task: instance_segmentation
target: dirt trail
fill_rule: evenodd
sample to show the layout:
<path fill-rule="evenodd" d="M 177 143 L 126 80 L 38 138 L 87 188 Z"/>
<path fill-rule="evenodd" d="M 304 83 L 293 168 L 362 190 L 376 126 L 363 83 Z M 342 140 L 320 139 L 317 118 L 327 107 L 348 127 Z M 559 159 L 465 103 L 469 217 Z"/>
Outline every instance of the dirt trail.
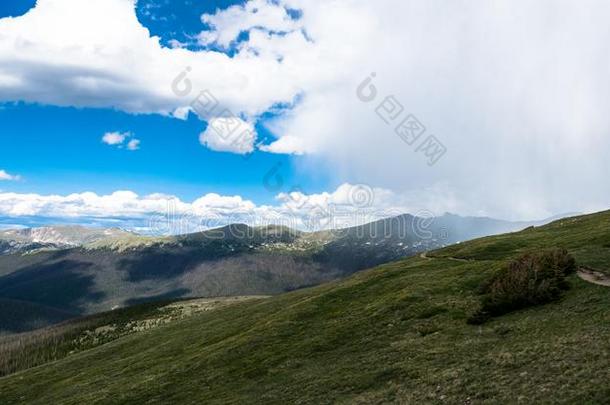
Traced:
<path fill-rule="evenodd" d="M 600 272 L 587 267 L 580 267 L 577 273 L 580 278 L 586 281 L 594 284 L 603 286 L 610 287 L 610 276 L 604 274 Z"/>
<path fill-rule="evenodd" d="M 451 257 L 438 257 L 440 258 L 431 257 L 427 256 L 427 252 L 424 252 L 420 254 L 420 258 L 421 258 L 429 260 L 438 259 L 443 259 L 452 261 L 463 262 L 473 262 L 477 260 L 472 259 L 467 259 Z"/>
<path fill-rule="evenodd" d="M 610 276 L 607 275 L 593 269 L 586 267 L 579 267 L 577 274 L 581 279 L 590 283 L 607 287 L 610 287 Z M 473 260 L 456 258 L 452 257 L 444 257 L 441 259 L 444 259 L 461 262 L 471 262 L 475 260 Z M 420 253 L 420 258 L 429 260 L 433 260 L 436 258 L 427 256 L 427 252 Z"/>

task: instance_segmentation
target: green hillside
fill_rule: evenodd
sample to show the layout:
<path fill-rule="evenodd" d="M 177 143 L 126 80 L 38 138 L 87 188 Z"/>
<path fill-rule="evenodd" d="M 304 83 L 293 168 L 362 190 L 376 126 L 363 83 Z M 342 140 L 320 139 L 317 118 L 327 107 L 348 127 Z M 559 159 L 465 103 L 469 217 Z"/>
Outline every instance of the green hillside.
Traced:
<path fill-rule="evenodd" d="M 425 224 L 425 229 L 419 229 L 422 219 L 406 214 L 359 226 L 331 231 L 304 233 L 282 226 L 251 227 L 243 224 L 235 224 L 199 233 L 159 238 L 140 236 L 115 230 L 83 229 L 82 241 L 94 241 L 64 250 L 45 249 L 26 253 L 0 254 L 0 299 L 28 302 L 31 308 L 50 308 L 79 317 L 150 301 L 184 298 L 253 295 L 274 295 L 334 280 L 368 268 L 467 239 L 524 228 L 526 224 L 482 218 L 445 215 Z M 26 331 L 62 320 L 52 312 L 36 310 L 24 317 L 15 317 L 11 311 L 0 310 L 0 334 Z M 8 235 L 77 242 L 79 227 L 50 227 L 4 232 Z"/>
<path fill-rule="evenodd" d="M 9 330 L 13 332 L 23 332 L 40 328 L 72 318 L 76 317 L 77 314 L 64 311 L 55 308 L 35 304 L 25 301 L 6 299 L 0 298 L 0 310 L 3 314 L 0 318 L 2 322 L 2 328 L 0 328 L 0 336 L 2 336 L 4 331 Z"/>
<path fill-rule="evenodd" d="M 543 227 L 468 242 L 357 273 L 347 279 L 266 299 L 240 303 L 195 315 L 160 327 L 129 335 L 51 363 L 0 379 L 0 403 L 80 404 L 85 403 L 362 403 L 573 403 L 606 404 L 610 395 L 610 288 L 585 282 L 576 275 L 569 276 L 570 287 L 560 301 L 507 314 L 478 327 L 466 324 L 468 317 L 478 308 L 480 284 L 506 265 L 508 260 L 524 252 L 554 247 L 567 248 L 580 265 L 610 274 L 610 211 L 597 214 L 561 220 Z"/>

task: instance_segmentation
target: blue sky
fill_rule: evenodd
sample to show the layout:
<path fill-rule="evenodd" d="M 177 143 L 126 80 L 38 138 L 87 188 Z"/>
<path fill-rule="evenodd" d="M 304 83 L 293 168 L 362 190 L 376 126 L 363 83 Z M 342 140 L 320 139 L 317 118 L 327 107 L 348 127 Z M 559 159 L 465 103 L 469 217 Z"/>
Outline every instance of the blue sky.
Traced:
<path fill-rule="evenodd" d="M 67 194 L 88 191 L 104 194 L 117 190 L 131 190 L 139 194 L 163 193 L 175 195 L 189 201 L 211 192 L 227 195 L 244 195 L 258 203 L 272 203 L 277 190 L 269 190 L 262 184 L 266 174 L 277 165 L 281 165 L 281 174 L 286 184 L 296 184 L 313 193 L 324 189 L 326 179 L 319 177 L 300 176 L 297 169 L 299 157 L 266 153 L 257 151 L 247 158 L 240 155 L 212 151 L 199 144 L 198 135 L 207 126 L 191 114 L 187 121 L 156 115 L 134 115 L 107 109 L 82 109 L 10 103 L 0 108 L 1 135 L 3 147 L 0 151 L 0 162 L 5 170 L 19 174 L 23 180 L 0 184 L 1 190 L 25 193 L 32 192 L 43 194 Z M 101 140 L 105 132 L 132 132 L 141 142 L 139 150 L 133 151 L 108 145 Z M 260 125 L 259 134 L 264 133 L 264 127 Z"/>
<path fill-rule="evenodd" d="M 4 0 L 0 5 L 0 17 L 14 17 L 22 15 L 35 5 L 36 1 L 34 0 Z"/>
<path fill-rule="evenodd" d="M 17 102 L 0 105 L 0 140 L 3 146 L 0 150 L 0 168 L 23 177 L 20 181 L 0 184 L 0 190 L 7 192 L 50 194 L 67 194 L 88 191 L 105 194 L 118 190 L 130 190 L 142 195 L 154 193 L 165 193 L 190 201 L 211 192 L 227 195 L 241 195 L 260 204 L 274 203 L 274 198 L 278 191 L 286 191 L 291 184 L 313 193 L 324 190 L 330 182 L 318 172 L 315 176 L 305 176 L 298 172 L 299 156 L 272 154 L 257 151 L 247 158 L 239 155 L 212 151 L 199 144 L 198 136 L 208 125 L 191 114 L 186 121 L 154 114 L 130 114 L 111 109 L 74 108 Z M 162 1 L 140 0 L 137 7 L 139 21 L 166 45 L 171 38 L 186 42 L 204 29 L 200 15 L 240 2 L 230 1 L 202 1 L 184 0 Z M 130 132 L 141 141 L 139 150 L 133 151 L 104 144 L 101 139 L 106 132 Z M 34 1 L 10 0 L 0 3 L 0 17 L 21 15 L 33 6 Z M 274 167 L 281 167 L 281 174 L 286 185 L 284 190 L 269 190 L 263 183 L 266 174 Z M 272 137 L 262 119 L 257 126 L 260 141 Z"/>
<path fill-rule="evenodd" d="M 607 73 L 610 5 L 591 0 L 576 2 L 558 0 L 474 2 L 466 1 L 338 0 L 330 2 L 306 0 L 201 1 L 189 0 L 42 0 L 0 1 L 0 222 L 15 224 L 41 216 L 72 222 L 84 217 L 144 217 L 164 209 L 174 195 L 177 210 L 246 221 L 254 217 L 308 216 L 319 207 L 349 206 L 357 212 L 363 199 L 378 216 L 424 212 L 441 215 L 445 212 L 519 220 L 535 220 L 566 212 L 590 212 L 607 208 L 610 200 L 608 174 L 610 82 Z M 279 167 L 282 187 L 266 187 L 271 169 Z M 205 92 L 207 101 L 194 103 Z"/>
<path fill-rule="evenodd" d="M 137 15 L 142 24 L 149 29 L 150 33 L 161 38 L 162 43 L 169 45 L 169 40 L 174 39 L 186 43 L 191 43 L 194 36 L 206 28 L 202 23 L 200 16 L 206 13 L 212 13 L 219 9 L 224 9 L 232 5 L 245 3 L 243 1 L 227 0 L 212 0 L 208 1 L 188 0 L 138 0 Z"/>

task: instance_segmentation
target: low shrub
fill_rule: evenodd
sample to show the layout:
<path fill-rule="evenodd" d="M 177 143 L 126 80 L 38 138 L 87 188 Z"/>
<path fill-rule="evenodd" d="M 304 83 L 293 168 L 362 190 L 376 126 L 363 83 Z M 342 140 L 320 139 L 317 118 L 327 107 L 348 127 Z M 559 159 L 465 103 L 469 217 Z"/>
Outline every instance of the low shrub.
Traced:
<path fill-rule="evenodd" d="M 511 262 L 479 287 L 483 295 L 481 301 L 480 309 L 469 318 L 468 322 L 472 324 L 482 324 L 490 318 L 502 315 L 520 309 L 543 304 L 557 300 L 561 295 L 562 291 L 567 290 L 569 285 L 564 277 L 576 271 L 576 263 L 573 257 L 564 249 L 557 248 L 538 252 L 525 254 Z"/>

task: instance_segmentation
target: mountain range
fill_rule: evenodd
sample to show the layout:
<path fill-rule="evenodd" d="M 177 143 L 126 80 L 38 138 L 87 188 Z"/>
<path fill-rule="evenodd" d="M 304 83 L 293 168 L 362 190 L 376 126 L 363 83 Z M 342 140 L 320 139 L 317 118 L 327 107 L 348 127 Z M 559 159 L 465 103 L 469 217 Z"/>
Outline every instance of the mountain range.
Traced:
<path fill-rule="evenodd" d="M 240 223 L 193 234 L 163 237 L 149 237 L 118 229 L 100 229 L 75 226 L 62 226 L 2 231 L 0 235 L 0 300 L 6 310 L 0 311 L 0 333 L 23 332 L 71 318 L 155 300 L 195 297 L 258 295 L 271 295 L 319 284 L 349 275 L 357 271 L 426 251 L 478 237 L 514 231 L 543 223 L 515 222 L 447 214 L 436 218 L 421 218 L 406 214 L 350 228 L 308 233 L 281 226 L 251 227 Z"/>
<path fill-rule="evenodd" d="M 4 230 L 0 231 L 0 255 L 31 252 L 39 250 L 53 250 L 70 248 L 84 245 L 101 240 L 127 237 L 133 233 L 116 228 L 92 228 L 76 225 L 59 225 L 34 228 L 12 229 Z"/>

